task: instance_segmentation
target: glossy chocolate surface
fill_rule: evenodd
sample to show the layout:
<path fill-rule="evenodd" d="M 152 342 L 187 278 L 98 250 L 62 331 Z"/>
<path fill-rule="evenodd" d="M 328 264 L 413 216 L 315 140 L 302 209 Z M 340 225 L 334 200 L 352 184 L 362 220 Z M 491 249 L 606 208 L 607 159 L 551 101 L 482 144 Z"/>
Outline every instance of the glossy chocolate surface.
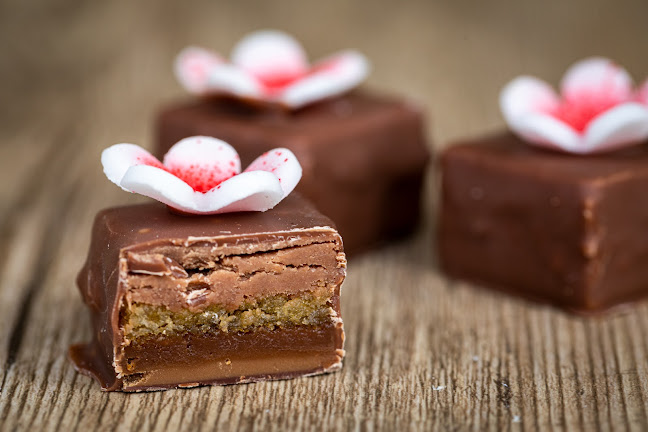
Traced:
<path fill-rule="evenodd" d="M 442 155 L 441 164 L 443 172 L 441 206 L 438 230 L 439 259 L 442 269 L 449 275 L 578 312 L 598 312 L 648 295 L 648 241 L 648 156 L 648 143 L 607 154 L 588 156 L 570 155 L 532 147 L 508 132 L 451 145 Z"/>
<path fill-rule="evenodd" d="M 263 152 L 278 147 L 286 147 L 293 151 L 303 166 L 304 174 L 297 190 L 314 202 L 320 211 L 334 220 L 344 240 L 347 253 L 357 252 L 412 232 L 418 224 L 424 172 L 429 158 L 424 135 L 423 117 L 419 109 L 401 100 L 359 92 L 354 92 L 343 96 L 315 104 L 293 112 L 270 108 L 262 109 L 250 107 L 228 99 L 195 100 L 170 107 L 158 115 L 156 154 L 161 157 L 171 146 L 184 137 L 195 135 L 213 136 L 227 141 L 237 149 L 244 167 Z"/>
<path fill-rule="evenodd" d="M 297 193 L 293 193 L 272 210 L 209 216 L 183 216 L 169 212 L 165 206 L 157 203 L 112 208 L 101 211 L 96 217 L 87 261 L 77 279 L 82 296 L 91 313 L 94 337 L 90 343 L 70 347 L 70 357 L 79 371 L 95 378 L 105 390 L 135 391 L 213 383 L 231 383 L 283 378 L 330 371 L 340 368 L 344 335 L 339 312 L 339 288 L 344 278 L 346 264 L 341 239 L 330 220 L 322 215 Z M 286 260 L 282 268 L 275 259 L 265 271 L 281 272 L 285 268 L 297 275 L 296 263 L 313 263 L 315 273 L 322 266 L 326 267 L 334 317 L 329 326 L 296 326 L 240 333 L 236 332 L 177 336 L 150 341 L 148 345 L 125 340 L 119 325 L 120 317 L 130 295 L 128 277 L 143 277 L 156 295 L 152 297 L 159 304 L 176 308 L 174 287 L 160 290 L 166 280 L 183 280 L 199 260 L 235 260 L 241 265 L 260 266 L 265 256 Z M 241 295 L 225 294 L 235 304 L 238 297 L 264 295 L 256 285 L 236 285 L 223 282 L 222 290 L 242 290 Z M 288 295 L 310 287 L 301 287 L 302 278 L 282 278 L 281 290 Z M 134 351 L 137 355 L 137 372 L 144 368 L 141 379 L 125 379 L 121 374 L 130 364 Z M 272 281 L 267 280 L 262 289 L 272 289 Z M 186 364 L 195 365 L 195 373 L 186 368 Z M 212 293 L 221 302 L 223 295 Z M 221 273 L 216 272 L 216 281 Z"/>

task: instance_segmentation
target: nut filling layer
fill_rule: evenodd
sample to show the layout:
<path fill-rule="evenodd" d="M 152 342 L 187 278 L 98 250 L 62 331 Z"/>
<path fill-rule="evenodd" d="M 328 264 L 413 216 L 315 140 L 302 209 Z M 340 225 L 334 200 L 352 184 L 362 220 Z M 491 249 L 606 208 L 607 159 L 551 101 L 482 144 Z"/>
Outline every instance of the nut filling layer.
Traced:
<path fill-rule="evenodd" d="M 308 326 L 316 326 L 331 322 L 335 314 L 330 302 L 330 296 L 317 296 L 307 292 L 295 296 L 281 295 L 270 296 L 259 300 L 247 301 L 234 311 L 229 311 L 221 305 L 211 305 L 203 311 L 195 312 L 185 309 L 173 311 L 164 306 L 135 303 L 123 311 L 121 320 L 125 338 L 135 343 L 140 338 L 148 338 L 160 335 L 169 336 L 182 333 L 205 334 L 217 331 L 228 332 L 232 331 L 241 332 L 252 331 L 256 328 L 263 327 L 270 329 L 279 327 L 303 325 Z"/>

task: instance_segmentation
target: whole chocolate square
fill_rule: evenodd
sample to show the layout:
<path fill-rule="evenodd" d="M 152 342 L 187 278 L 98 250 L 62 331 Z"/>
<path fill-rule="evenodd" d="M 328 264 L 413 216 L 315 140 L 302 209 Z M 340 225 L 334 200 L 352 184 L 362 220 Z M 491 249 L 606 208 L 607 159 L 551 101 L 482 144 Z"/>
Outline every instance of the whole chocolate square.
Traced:
<path fill-rule="evenodd" d="M 535 148 L 507 132 L 485 138 L 458 143 L 448 148 L 441 157 L 443 172 L 441 206 L 438 236 L 440 265 L 448 275 L 472 281 L 514 294 L 541 301 L 579 312 L 595 312 L 635 300 L 648 294 L 648 152 L 648 143 L 608 154 L 592 156 L 569 155 Z"/>
<path fill-rule="evenodd" d="M 335 221 L 343 238 L 347 252 L 358 252 L 389 239 L 408 234 L 414 230 L 419 220 L 420 200 L 425 168 L 429 157 L 425 141 L 422 114 L 417 108 L 401 100 L 355 92 L 292 112 L 268 109 L 252 108 L 228 99 L 196 100 L 170 107 L 159 114 L 157 124 L 157 138 L 156 155 L 161 156 L 176 142 L 188 136 L 199 135 L 211 136 L 225 140 L 237 149 L 244 167 L 264 152 L 277 147 L 285 147 L 293 151 L 302 165 L 304 173 L 297 190 L 314 202 L 320 211 Z"/>

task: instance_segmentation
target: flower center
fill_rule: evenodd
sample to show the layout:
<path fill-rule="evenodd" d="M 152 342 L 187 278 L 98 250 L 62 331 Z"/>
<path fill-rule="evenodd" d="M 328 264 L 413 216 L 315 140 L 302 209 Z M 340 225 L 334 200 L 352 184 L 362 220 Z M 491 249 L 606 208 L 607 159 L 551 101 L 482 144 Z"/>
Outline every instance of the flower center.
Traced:
<path fill-rule="evenodd" d="M 592 96 L 583 96 L 576 100 L 563 100 L 560 105 L 553 110 L 550 114 L 560 120 L 568 124 L 579 132 L 583 132 L 592 120 L 601 114 L 617 105 L 620 101 L 611 99 Z"/>
<path fill-rule="evenodd" d="M 281 90 L 304 77 L 307 74 L 299 73 L 294 73 L 286 72 L 284 73 L 277 73 L 269 74 L 262 76 L 258 76 L 259 81 L 261 82 L 267 92 L 272 94 L 280 92 Z"/>
<path fill-rule="evenodd" d="M 259 82 L 263 85 L 266 92 L 271 95 L 275 95 L 279 93 L 287 87 L 298 81 L 318 73 L 335 69 L 338 65 L 338 61 L 336 59 L 325 61 L 307 70 L 302 70 L 298 68 L 287 69 L 255 74 L 255 75 Z"/>
<path fill-rule="evenodd" d="M 226 170 L 217 166 L 194 164 L 175 166 L 165 166 L 153 157 L 138 157 L 138 162 L 161 169 L 177 177 L 192 187 L 193 191 L 204 193 L 208 192 L 226 180 L 236 175 L 235 164 L 232 160 Z"/>
<path fill-rule="evenodd" d="M 590 122 L 600 115 L 619 104 L 630 101 L 632 97 L 625 86 L 621 85 L 618 81 L 619 67 L 612 64 L 606 68 L 603 78 L 593 83 L 587 84 L 583 84 L 579 87 L 568 89 L 563 94 L 564 98 L 556 109 L 550 114 L 570 125 L 579 132 L 584 132 Z"/>
<path fill-rule="evenodd" d="M 168 172 L 176 176 L 188 184 L 197 192 L 205 193 L 210 191 L 224 181 L 236 175 L 233 169 L 231 171 L 223 172 L 218 167 L 210 166 L 203 166 L 196 164 L 190 164 L 189 166 L 177 167 L 165 167 L 164 169 Z"/>

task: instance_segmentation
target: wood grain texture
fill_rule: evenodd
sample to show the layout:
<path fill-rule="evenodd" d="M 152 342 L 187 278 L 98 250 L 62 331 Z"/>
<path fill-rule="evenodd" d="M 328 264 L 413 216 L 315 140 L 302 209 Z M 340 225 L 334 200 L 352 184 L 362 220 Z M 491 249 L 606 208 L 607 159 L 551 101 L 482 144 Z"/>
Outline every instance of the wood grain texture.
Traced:
<path fill-rule="evenodd" d="M 437 272 L 432 244 L 436 175 L 429 178 L 425 225 L 414 238 L 351 260 L 343 292 L 343 313 L 347 334 L 347 356 L 341 373 L 281 382 L 136 394 L 102 393 L 93 381 L 76 373 L 64 356 L 69 344 L 90 338 L 89 320 L 73 282 L 88 247 L 92 216 L 102 207 L 139 200 L 105 181 L 99 163 L 100 149 L 117 142 L 151 143 L 151 120 L 158 106 L 183 94 L 171 74 L 170 64 L 178 50 L 188 44 L 206 45 L 225 52 L 244 32 L 261 27 L 279 27 L 299 35 L 315 58 L 346 46 L 363 50 L 375 63 L 370 85 L 409 95 L 427 106 L 431 115 L 430 136 L 437 150 L 456 138 L 502 126 L 496 102 L 499 88 L 515 74 L 532 72 L 555 82 L 572 61 L 591 54 L 608 55 L 627 67 L 638 80 L 648 75 L 647 2 L 591 0 L 534 2 L 506 0 L 488 2 L 363 0 L 355 2 L 154 2 L 57 0 L 0 3 L 0 144 L 0 430 L 210 430 L 214 429 L 269 430 L 645 430 L 648 426 L 648 304 L 640 304 L 624 314 L 592 319 L 576 317 L 446 279 Z"/>

